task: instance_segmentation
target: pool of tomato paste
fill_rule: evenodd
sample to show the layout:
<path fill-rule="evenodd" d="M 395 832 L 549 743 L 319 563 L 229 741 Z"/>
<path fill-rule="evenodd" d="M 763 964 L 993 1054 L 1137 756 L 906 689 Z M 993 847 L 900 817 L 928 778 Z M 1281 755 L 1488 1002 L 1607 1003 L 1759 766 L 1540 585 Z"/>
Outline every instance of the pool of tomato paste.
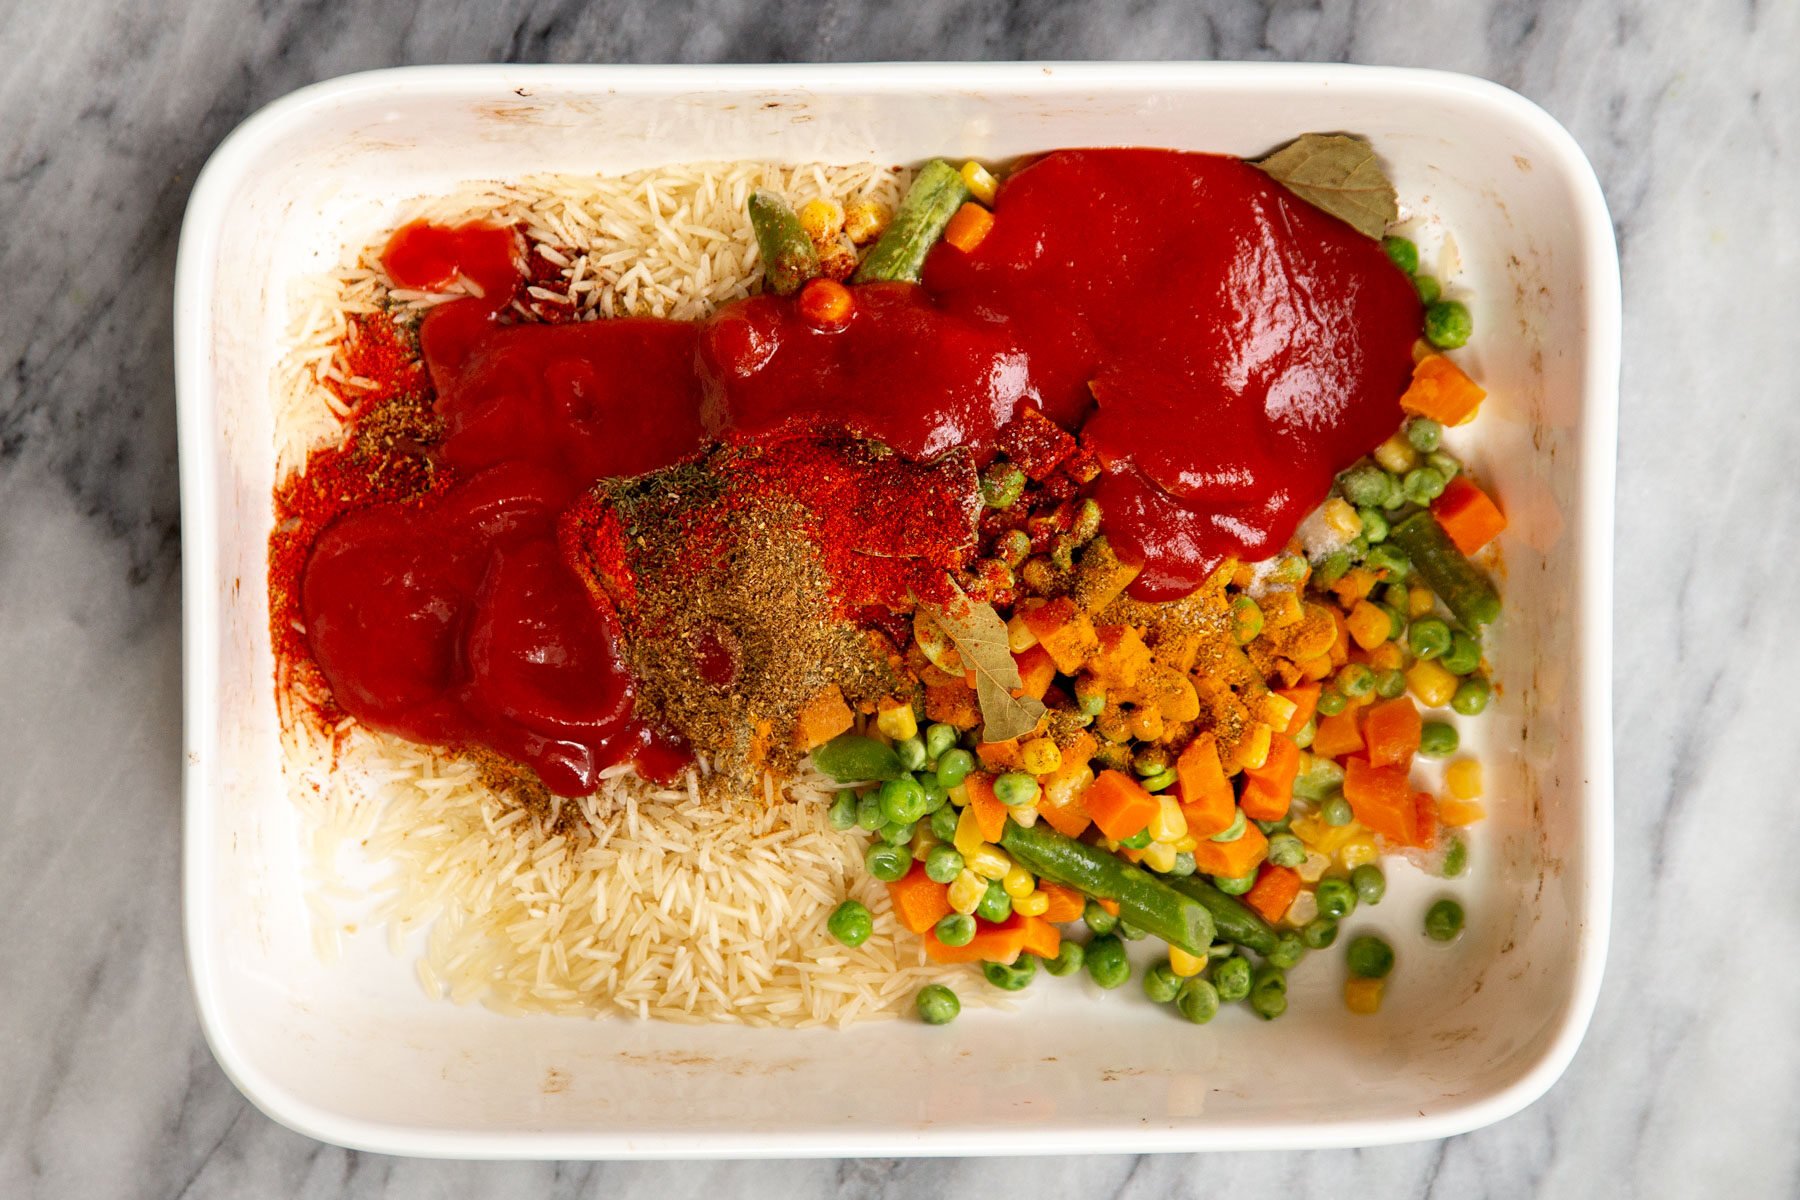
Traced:
<path fill-rule="evenodd" d="M 383 261 L 397 284 L 432 291 L 467 278 L 481 295 L 441 304 L 424 321 L 419 338 L 445 435 L 434 449 L 439 483 L 424 501 L 362 507 L 339 516 L 318 538 L 300 582 L 308 646 L 343 709 L 369 725 L 433 744 L 486 746 L 530 766 L 555 793 L 589 793 L 605 767 L 631 758 L 650 776 L 669 777 L 685 760 L 632 718 L 632 687 L 617 621 L 557 555 L 556 517 L 598 480 L 672 466 L 716 440 L 754 441 L 837 432 L 872 439 L 921 461 L 958 447 L 991 458 L 1008 423 L 1035 409 L 1078 436 L 1103 467 L 1092 487 L 1114 548 L 1144 568 L 1131 589 L 1146 601 L 1183 596 L 1229 556 L 1256 561 L 1280 550 L 1338 472 L 1396 428 L 1422 315 L 1414 289 L 1373 240 L 1313 208 L 1238 159 L 1154 149 L 1054 151 L 1013 172 L 998 192 L 993 232 L 970 254 L 940 243 L 928 258 L 922 284 L 861 284 L 848 326 L 828 332 L 807 324 L 792 301 L 765 294 L 726 306 L 701 325 L 637 318 L 554 325 L 504 322 L 520 280 L 518 235 L 506 228 L 407 226 L 388 244 Z"/>

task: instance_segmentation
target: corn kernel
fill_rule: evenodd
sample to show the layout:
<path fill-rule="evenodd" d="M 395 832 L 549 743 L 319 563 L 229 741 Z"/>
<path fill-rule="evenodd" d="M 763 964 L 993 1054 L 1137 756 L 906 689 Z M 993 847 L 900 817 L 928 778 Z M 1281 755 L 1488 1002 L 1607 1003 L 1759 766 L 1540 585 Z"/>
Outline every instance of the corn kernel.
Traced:
<path fill-rule="evenodd" d="M 1178 852 L 1194 853 L 1198 846 L 1198 838 L 1190 834 L 1180 838 L 1172 844 Z"/>
<path fill-rule="evenodd" d="M 1161 738 L 1164 728 L 1163 716 L 1158 706 L 1151 704 L 1141 706 L 1133 710 L 1129 718 L 1129 729 L 1132 737 L 1142 741 L 1155 741 Z"/>
<path fill-rule="evenodd" d="M 1259 769 L 1266 765 L 1271 744 L 1272 732 L 1268 725 L 1260 722 L 1251 727 L 1240 746 L 1238 760 L 1242 768 L 1253 770 Z"/>
<path fill-rule="evenodd" d="M 1352 539 L 1361 534 L 1363 524 L 1362 519 L 1353 506 L 1340 497 L 1332 497 L 1323 505 L 1322 512 L 1323 520 L 1328 527 L 1346 539 Z"/>
<path fill-rule="evenodd" d="M 1461 800 L 1473 800 L 1483 795 L 1483 780 L 1481 763 L 1476 759 L 1462 759 L 1452 764 L 1446 771 L 1446 784 L 1451 795 Z"/>
<path fill-rule="evenodd" d="M 1392 617 L 1383 609 L 1365 600 L 1358 600 L 1345 619 L 1350 634 L 1357 646 L 1366 651 L 1371 650 L 1387 641 L 1393 633 Z"/>
<path fill-rule="evenodd" d="M 1153 870 L 1166 873 L 1172 870 L 1175 865 L 1177 853 L 1171 844 L 1160 842 L 1153 842 L 1138 853 L 1138 860 Z"/>
<path fill-rule="evenodd" d="M 973 806 L 966 806 L 961 811 L 953 839 L 953 845 L 968 861 L 985 843 Z"/>
<path fill-rule="evenodd" d="M 1413 586 L 1408 591 L 1408 601 L 1407 605 L 1409 617 L 1416 618 L 1424 616 L 1432 612 L 1435 604 L 1432 592 L 1423 586 Z"/>
<path fill-rule="evenodd" d="M 1337 854 L 1339 860 L 1346 870 L 1353 870 L 1359 866 L 1372 862 L 1380 856 L 1372 839 L 1366 836 L 1360 836 L 1347 841 L 1338 849 Z"/>
<path fill-rule="evenodd" d="M 1318 908 L 1315 892 L 1303 888 L 1296 896 L 1286 912 L 1283 919 L 1288 923 L 1295 926 L 1303 926 L 1318 916 Z"/>
<path fill-rule="evenodd" d="M 1439 802 L 1439 818 L 1446 826 L 1461 827 L 1473 824 L 1485 818 L 1486 814 L 1485 806 L 1477 800 L 1464 800 L 1453 797 L 1447 797 Z"/>
<path fill-rule="evenodd" d="M 1038 640 L 1036 635 L 1026 623 L 1021 615 L 1014 615 L 1007 623 L 1008 648 L 1015 654 L 1024 652 L 1037 644 Z"/>
<path fill-rule="evenodd" d="M 1041 891 L 1035 890 L 1024 896 L 1013 898 L 1013 910 L 1024 916 L 1038 917 L 1043 915 L 1049 907 L 1049 897 Z"/>
<path fill-rule="evenodd" d="M 1303 882 L 1310 883 L 1317 883 L 1331 864 L 1331 860 L 1327 856 L 1316 851 L 1309 851 L 1305 859 L 1296 870 Z"/>
<path fill-rule="evenodd" d="M 1352 977 L 1346 981 L 1344 988 L 1344 998 L 1346 1006 L 1351 1012 L 1364 1015 L 1376 1013 L 1381 1006 L 1384 980 L 1358 977 Z"/>
<path fill-rule="evenodd" d="M 1405 674 L 1409 689 L 1418 700 L 1427 707 L 1441 707 L 1448 704 L 1458 685 L 1458 678 L 1434 660 L 1421 660 L 1408 669 Z"/>
<path fill-rule="evenodd" d="M 1036 880 L 1029 871 L 1016 863 L 1008 868 L 1001 880 L 1003 890 L 1014 899 L 1030 894 L 1036 888 Z"/>
<path fill-rule="evenodd" d="M 1031 804 L 1016 806 L 1008 810 L 1008 817 L 1016 824 L 1023 828 L 1030 828 L 1034 826 L 1039 817 L 1038 802 L 1035 801 Z"/>
<path fill-rule="evenodd" d="M 815 198 L 802 205 L 797 215 L 799 222 L 811 240 L 816 244 L 826 242 L 836 237 L 844 226 L 845 212 L 834 200 Z"/>
<path fill-rule="evenodd" d="M 953 910 L 966 915 L 973 913 L 986 893 L 987 887 L 986 881 L 965 868 L 949 886 L 947 890 L 947 899 Z"/>
<path fill-rule="evenodd" d="M 1190 954 L 1178 946 L 1169 945 L 1169 963 L 1172 971 L 1178 978 L 1189 978 L 1199 974 L 1205 967 L 1208 961 L 1205 956 L 1197 956 Z"/>
<path fill-rule="evenodd" d="M 1285 730 L 1291 722 L 1298 709 L 1294 702 L 1272 691 L 1264 696 L 1259 703 L 1258 708 L 1259 718 L 1274 728 Z"/>
<path fill-rule="evenodd" d="M 844 209 L 844 231 L 854 244 L 860 246 L 875 240 L 888 226 L 892 215 L 888 206 L 878 200 L 860 199 L 850 203 Z"/>
<path fill-rule="evenodd" d="M 1296 591 L 1290 588 L 1267 591 L 1260 603 L 1266 629 L 1283 629 L 1299 623 L 1305 614 Z"/>
<path fill-rule="evenodd" d="M 1061 808 L 1079 798 L 1094 781 L 1094 775 L 1090 766 L 1083 765 L 1075 770 L 1057 775 L 1044 784 L 1039 803 L 1043 806 Z"/>
<path fill-rule="evenodd" d="M 1395 474 L 1402 474 L 1414 468 L 1418 462 L 1418 454 L 1403 432 L 1397 432 L 1373 450 L 1373 456 L 1383 468 Z"/>
<path fill-rule="evenodd" d="M 1051 775 L 1062 766 L 1062 753 L 1055 743 L 1047 738 L 1035 738 L 1023 744 L 1020 748 L 1021 763 L 1026 771 L 1035 776 Z"/>
<path fill-rule="evenodd" d="M 1186 817 L 1174 797 L 1164 794 L 1156 797 L 1158 804 L 1157 813 L 1151 818 L 1149 829 L 1153 842 L 1172 845 L 1187 835 L 1188 829 Z"/>
<path fill-rule="evenodd" d="M 1367 665 L 1374 671 L 1398 670 L 1402 667 L 1404 660 L 1403 652 L 1397 642 L 1389 641 L 1381 644 L 1369 652 Z"/>
<path fill-rule="evenodd" d="M 910 702 L 885 697 L 879 702 L 877 716 L 877 727 L 882 734 L 895 741 L 901 741 L 917 735 L 917 719 Z"/>
<path fill-rule="evenodd" d="M 970 851 L 963 851 L 967 866 L 978 875 L 991 880 L 1003 880 L 1016 867 L 1010 857 L 1004 852 L 989 844 L 983 844 Z"/>
<path fill-rule="evenodd" d="M 972 160 L 964 163 L 959 172 L 975 200 L 984 205 L 989 206 L 993 204 L 997 192 L 998 182 L 988 170 L 977 162 Z"/>

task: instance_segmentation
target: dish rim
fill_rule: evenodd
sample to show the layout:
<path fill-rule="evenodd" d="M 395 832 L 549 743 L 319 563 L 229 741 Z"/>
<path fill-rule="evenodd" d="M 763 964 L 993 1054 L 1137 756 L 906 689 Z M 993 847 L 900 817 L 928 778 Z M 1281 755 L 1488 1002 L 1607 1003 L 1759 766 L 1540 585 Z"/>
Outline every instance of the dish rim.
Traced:
<path fill-rule="evenodd" d="M 1543 1095 L 1566 1070 L 1586 1033 L 1597 1002 L 1609 939 L 1614 863 L 1611 697 L 1612 552 L 1622 319 L 1618 262 L 1610 215 L 1593 168 L 1569 132 L 1539 106 L 1503 86 L 1471 76 L 1431 70 L 1339 64 L 1142 62 L 1022 62 L 715 65 L 491 65 L 400 67 L 361 72 L 309 85 L 271 102 L 235 128 L 209 157 L 190 195 L 180 235 L 174 292 L 175 366 L 183 551 L 183 925 L 190 981 L 205 1038 L 222 1070 L 253 1104 L 275 1121 L 321 1141 L 375 1152 L 455 1158 L 617 1158 L 1019 1154 L 1366 1146 L 1439 1138 L 1476 1129 L 1516 1113 Z M 1572 990 L 1559 1027 L 1534 1062 L 1502 1088 L 1414 1119 L 1371 1118 L 1326 1124 L 1275 1119 L 1208 1129 L 1204 1125 L 1159 1129 L 1048 1125 L 1005 1131 L 860 1129 L 737 1133 L 642 1133 L 450 1130 L 346 1117 L 310 1104 L 264 1074 L 232 1040 L 206 931 L 214 869 L 211 834 L 214 782 L 209 729 L 215 717 L 219 641 L 217 502 L 211 459 L 215 407 L 211 373 L 213 268 L 225 209 L 263 146 L 332 107 L 386 94 L 450 92 L 532 84 L 569 90 L 736 92 L 763 90 L 838 92 L 961 90 L 983 85 L 1015 92 L 1154 83 L 1252 86 L 1275 92 L 1340 84 L 1391 88 L 1398 96 L 1449 95 L 1481 105 L 1537 134 L 1572 187 L 1586 295 L 1587 357 L 1577 440 L 1585 475 L 1577 483 L 1581 548 L 1575 617 L 1586 674 L 1579 714 L 1583 730 L 1581 816 L 1588 907 L 1579 913 Z"/>

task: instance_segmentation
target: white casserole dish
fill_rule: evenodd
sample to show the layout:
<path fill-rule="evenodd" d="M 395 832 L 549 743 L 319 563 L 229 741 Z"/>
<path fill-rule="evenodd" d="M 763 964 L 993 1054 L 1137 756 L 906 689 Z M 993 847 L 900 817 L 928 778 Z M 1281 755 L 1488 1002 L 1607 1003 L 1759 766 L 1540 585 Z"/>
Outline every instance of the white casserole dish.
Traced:
<path fill-rule="evenodd" d="M 185 919 L 191 973 L 206 1034 L 224 1070 L 271 1117 L 322 1140 L 370 1150 L 467 1158 L 1025 1153 L 1357 1145 L 1444 1136 L 1495 1121 L 1537 1098 L 1565 1069 L 1593 1012 L 1607 941 L 1611 875 L 1610 586 L 1620 309 L 1616 251 L 1593 171 L 1569 135 L 1536 106 L 1489 82 L 1439 73 L 1332 66 L 1187 64 L 802 66 L 798 67 L 454 67 L 372 72 L 307 88 L 261 111 L 223 143 L 197 183 L 183 228 L 176 294 L 185 593 Z M 501 1016 L 424 997 L 407 962 L 363 946 L 329 969 L 314 956 L 302 890 L 297 822 L 281 783 L 264 573 L 273 465 L 270 392 L 290 282 L 380 234 L 401 201 L 464 181 L 548 170 L 611 171 L 710 158 L 910 161 L 937 154 L 998 159 L 1050 147 L 1125 144 L 1254 154 L 1308 129 L 1367 134 L 1389 165 L 1419 237 L 1437 267 L 1461 259 L 1449 282 L 1472 301 L 1478 336 L 1462 359 L 1492 393 L 1478 425 L 1452 444 L 1498 487 L 1512 524 L 1504 538 L 1506 617 L 1489 641 L 1501 694 L 1480 734 L 1492 815 L 1474 839 L 1472 878 L 1456 885 L 1471 929 L 1449 950 L 1419 936 L 1423 899 L 1444 885 L 1396 868 L 1387 902 L 1353 922 L 1393 939 L 1401 960 L 1380 1015 L 1353 1017 L 1341 1005 L 1342 952 L 1318 954 L 1295 973 L 1290 1014 L 1269 1025 L 1235 1009 L 1201 1030 L 1120 995 L 1098 1000 L 1090 985 L 1035 987 L 1020 1013 L 970 1012 L 949 1028 L 887 1022 L 808 1032 Z"/>

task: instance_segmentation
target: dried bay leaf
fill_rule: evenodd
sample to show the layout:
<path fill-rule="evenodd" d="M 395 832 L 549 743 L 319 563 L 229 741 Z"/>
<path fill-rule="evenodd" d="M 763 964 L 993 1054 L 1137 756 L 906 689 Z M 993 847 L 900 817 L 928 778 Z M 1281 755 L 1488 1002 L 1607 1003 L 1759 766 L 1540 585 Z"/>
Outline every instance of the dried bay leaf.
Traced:
<path fill-rule="evenodd" d="M 1379 238 L 1398 215 L 1397 195 L 1368 142 L 1347 135 L 1307 133 L 1252 164 L 1300 198 L 1347 223 L 1371 238 Z"/>
<path fill-rule="evenodd" d="M 983 737 L 988 742 L 1004 741 L 1031 733 L 1046 710 L 1042 703 L 1032 698 L 1012 694 L 1024 685 L 1009 647 L 1005 624 L 991 605 L 973 601 L 952 580 L 946 579 L 953 596 L 944 606 L 922 604 L 926 611 L 955 644 L 964 663 L 975 674 L 977 697 L 983 721 Z"/>

